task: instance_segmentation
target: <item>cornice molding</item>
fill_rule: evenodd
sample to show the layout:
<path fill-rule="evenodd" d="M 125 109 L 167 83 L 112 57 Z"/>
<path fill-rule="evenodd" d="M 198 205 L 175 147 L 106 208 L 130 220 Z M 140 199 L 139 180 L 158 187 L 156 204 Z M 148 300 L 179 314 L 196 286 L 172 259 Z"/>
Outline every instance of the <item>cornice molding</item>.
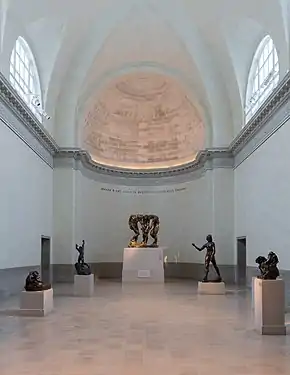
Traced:
<path fill-rule="evenodd" d="M 252 140 L 255 136 L 265 125 L 270 119 L 290 98 L 290 71 L 284 78 L 257 112 L 253 117 L 232 142 L 229 146 L 229 150 L 233 153 L 234 156 L 238 154 L 246 145 L 246 144 Z"/>
<path fill-rule="evenodd" d="M 283 103 L 283 105 L 279 107 L 277 111 L 273 113 L 263 125 L 256 133 L 256 134 L 245 142 L 242 148 L 235 154 L 234 159 L 234 168 L 236 168 L 240 165 L 247 159 L 274 134 L 290 120 L 290 100 Z"/>
<path fill-rule="evenodd" d="M 53 156 L 39 141 L 28 129 L 19 119 L 7 106 L 7 105 L 0 100 L 0 121 L 2 126 L 4 125 L 18 137 L 20 142 L 21 141 L 29 148 L 42 160 L 51 168 L 53 168 Z M 10 159 L 11 154 L 18 151 L 11 150 L 6 156 Z"/>
<path fill-rule="evenodd" d="M 57 152 L 59 148 L 57 144 L 53 138 L 42 125 L 34 115 L 26 104 L 13 88 L 8 80 L 4 76 L 1 72 L 0 75 L 0 98 L 6 105 L 16 116 L 30 132 L 52 156 Z"/>
<path fill-rule="evenodd" d="M 190 173 L 205 167 L 205 166 L 210 164 L 212 168 L 216 167 L 233 167 L 233 160 L 231 152 L 226 148 L 207 149 L 199 152 L 196 159 L 191 162 L 181 166 L 163 169 L 135 170 L 111 167 L 111 168 L 97 163 L 92 160 L 88 152 L 84 150 L 75 148 L 60 148 L 55 157 L 55 159 L 73 159 L 81 162 L 83 166 L 98 173 L 109 175 L 116 177 L 124 177 L 128 178 L 132 177 L 137 178 L 143 178 L 170 177 L 178 175 Z M 219 158 L 220 163 L 214 163 L 213 160 L 215 160 Z"/>
<path fill-rule="evenodd" d="M 20 124 L 27 129 L 31 136 L 23 135 L 25 132 L 15 131 L 15 133 L 37 153 L 40 157 L 44 158 L 37 149 L 41 146 L 50 156 L 54 158 L 54 167 L 58 166 L 61 160 L 70 159 L 89 171 L 102 175 L 113 176 L 119 178 L 144 178 L 149 180 L 162 177 L 167 178 L 188 174 L 189 177 L 200 172 L 215 168 L 234 168 L 242 162 L 280 127 L 289 119 L 290 79 L 290 73 L 287 74 L 274 91 L 250 121 L 240 132 L 227 148 L 213 148 L 200 151 L 194 161 L 181 166 L 166 169 L 138 170 L 133 170 L 111 167 L 99 164 L 93 161 L 87 151 L 77 148 L 65 148 L 59 147 L 53 138 L 36 118 L 26 104 L 16 92 L 4 76 L 0 72 L 0 100 L 3 104 L 2 107 L 7 107 L 7 111 L 2 110 L 1 114 L 6 113 L 3 123 L 11 128 L 12 117 L 7 115 L 8 110 L 17 119 Z M 38 147 L 34 143 L 39 143 Z"/>

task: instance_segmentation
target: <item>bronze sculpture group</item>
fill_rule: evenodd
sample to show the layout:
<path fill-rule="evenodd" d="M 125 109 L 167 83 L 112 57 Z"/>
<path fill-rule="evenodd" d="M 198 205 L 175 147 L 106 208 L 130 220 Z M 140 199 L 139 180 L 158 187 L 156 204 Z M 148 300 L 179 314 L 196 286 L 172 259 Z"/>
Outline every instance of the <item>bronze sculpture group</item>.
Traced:
<path fill-rule="evenodd" d="M 278 256 L 273 252 L 271 250 L 268 254 L 268 258 L 264 257 L 265 256 L 260 256 L 256 258 L 256 262 L 259 266 L 260 274 L 258 278 L 266 280 L 276 280 L 277 278 L 280 274 L 277 265 L 279 262 Z"/>
<path fill-rule="evenodd" d="M 83 240 L 81 245 L 80 246 L 76 244 L 76 249 L 78 252 L 79 253 L 77 262 L 75 264 L 75 268 L 78 275 L 89 275 L 91 274 L 91 270 L 89 265 L 85 262 L 84 257 L 84 251 L 85 241 Z"/>
<path fill-rule="evenodd" d="M 51 289 L 51 286 L 52 285 L 43 283 L 40 279 L 40 276 L 38 271 L 31 271 L 33 272 L 29 272 L 28 277 L 27 275 L 26 280 L 24 288 L 27 292 L 31 292 L 40 291 Z"/>
<path fill-rule="evenodd" d="M 38 271 L 31 271 L 33 272 L 29 272 L 28 276 L 26 278 L 24 289 L 28 292 L 42 291 L 46 290 L 51 289 L 51 284 L 46 284 L 41 281 L 40 276 Z M 80 246 L 76 244 L 76 249 L 79 253 L 77 262 L 75 264 L 75 268 L 78 275 L 90 275 L 91 271 L 90 267 L 86 262 L 85 264 L 84 255 L 84 250 L 85 242 L 83 239 L 81 247 Z"/>
<path fill-rule="evenodd" d="M 128 221 L 129 227 L 134 233 L 133 237 L 130 239 L 128 247 L 132 247 L 136 248 L 137 247 L 142 248 L 147 247 L 158 247 L 158 236 L 160 221 L 158 215 L 148 214 L 136 214 L 130 216 Z M 142 242 L 137 242 L 140 234 L 140 228 L 142 233 Z M 151 244 L 148 244 L 149 234 L 153 241 Z"/>
<path fill-rule="evenodd" d="M 212 235 L 207 235 L 206 240 L 207 242 L 200 248 L 193 243 L 192 244 L 197 250 L 202 251 L 206 248 L 205 263 L 205 273 L 204 277 L 202 281 L 205 282 L 209 282 L 208 277 L 210 264 L 212 264 L 217 274 L 218 278 L 214 280 L 209 280 L 212 282 L 221 282 L 222 280 L 220 272 L 216 262 L 215 255 L 216 252 L 215 243 L 213 242 Z"/>

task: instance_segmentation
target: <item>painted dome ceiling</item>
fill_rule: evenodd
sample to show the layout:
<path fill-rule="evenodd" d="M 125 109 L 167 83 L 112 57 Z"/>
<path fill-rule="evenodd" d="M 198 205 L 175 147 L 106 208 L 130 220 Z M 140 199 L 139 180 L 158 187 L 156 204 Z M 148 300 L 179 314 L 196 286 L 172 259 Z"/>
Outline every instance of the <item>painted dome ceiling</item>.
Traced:
<path fill-rule="evenodd" d="M 203 122 L 197 110 L 179 83 L 171 77 L 150 72 L 144 73 L 136 72 L 118 78 L 112 81 L 89 100 L 86 106 L 82 130 L 82 147 L 88 151 L 95 162 L 115 167 L 135 169 L 144 169 L 167 168 L 187 163 L 194 160 L 198 152 L 204 148 L 205 136 L 205 130 Z"/>

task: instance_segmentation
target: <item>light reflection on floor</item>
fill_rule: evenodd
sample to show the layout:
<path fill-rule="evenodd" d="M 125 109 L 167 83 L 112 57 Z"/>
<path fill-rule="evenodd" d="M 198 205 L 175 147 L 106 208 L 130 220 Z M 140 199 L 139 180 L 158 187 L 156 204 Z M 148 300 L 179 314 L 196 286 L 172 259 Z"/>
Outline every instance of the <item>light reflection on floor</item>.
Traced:
<path fill-rule="evenodd" d="M 261 336 L 252 330 L 252 321 L 251 300 L 249 292 L 239 291 L 232 287 L 226 296 L 197 296 L 195 283 L 169 283 L 163 287 L 137 285 L 122 288 L 121 284 L 113 282 L 100 282 L 96 287 L 95 297 L 89 299 L 72 297 L 72 286 L 66 285 L 55 289 L 55 312 L 44 318 L 23 318 L 0 315 L 0 375 L 63 375 L 90 375 L 143 374 L 158 375 L 165 374 L 187 375 L 206 374 L 225 375 L 230 374 L 255 375 L 290 374 L 290 336 Z M 17 301 L 13 299 L 1 305 L 2 309 L 13 307 Z M 290 316 L 286 317 L 290 323 Z"/>

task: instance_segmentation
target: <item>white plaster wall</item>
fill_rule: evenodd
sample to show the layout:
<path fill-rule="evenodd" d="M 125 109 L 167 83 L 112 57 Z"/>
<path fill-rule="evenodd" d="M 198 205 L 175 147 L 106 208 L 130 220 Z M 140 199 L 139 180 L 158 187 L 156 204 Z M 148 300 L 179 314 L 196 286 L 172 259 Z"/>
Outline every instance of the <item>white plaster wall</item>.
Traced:
<path fill-rule="evenodd" d="M 235 236 L 247 236 L 247 264 L 250 266 L 255 266 L 255 260 L 258 255 L 266 255 L 270 249 L 276 252 L 280 259 L 280 269 L 290 269 L 290 259 L 289 234 L 290 222 L 289 218 L 290 206 L 290 179 L 289 170 L 290 150 L 289 146 L 290 128 L 290 121 L 281 128 L 265 143 L 257 150 L 235 170 Z"/>
<path fill-rule="evenodd" d="M 191 245 L 192 241 L 202 246 L 208 233 L 213 233 L 213 220 L 224 220 L 219 212 L 214 216 L 213 211 L 214 207 L 213 200 L 212 171 L 208 171 L 204 176 L 189 183 L 159 187 L 130 187 L 102 184 L 83 176 L 81 172 L 76 171 L 76 188 L 75 197 L 76 201 L 75 236 L 77 243 L 83 239 L 87 241 L 86 249 L 86 259 L 90 262 L 122 262 L 123 248 L 127 246 L 129 239 L 132 234 L 128 227 L 128 218 L 131 213 L 154 213 L 160 216 L 160 245 L 168 248 L 166 254 L 169 262 L 186 262 L 203 263 L 204 254 L 197 252 Z M 233 246 L 228 246 L 219 256 L 219 262 L 223 264 L 232 264 Z M 186 190 L 173 193 L 160 193 L 161 190 L 169 189 L 181 189 L 186 187 Z M 126 190 L 139 191 L 151 191 L 147 194 L 133 194 L 125 193 Z M 113 192 L 101 191 L 102 188 L 120 190 L 123 192 Z M 229 198 L 229 193 L 228 189 L 224 189 L 222 194 Z M 232 240 L 232 230 L 227 239 L 227 243 Z M 220 228 L 217 227 L 216 232 L 220 239 Z M 225 254 L 226 249 L 231 254 Z M 233 223 L 232 216 L 229 221 Z"/>
<path fill-rule="evenodd" d="M 217 259 L 220 264 L 227 265 L 231 265 L 235 263 L 234 254 L 234 180 L 234 174 L 232 169 L 226 168 L 217 168 L 212 171 L 212 180 L 213 206 L 212 210 L 214 227 L 212 232 L 217 246 Z"/>
<path fill-rule="evenodd" d="M 52 169 L 48 166 L 23 142 L 9 129 L 1 123 L 0 130 L 0 147 L 3 157 L 1 162 L 0 205 L 0 236 L 1 240 L 0 261 L 0 269 L 33 265 L 39 265 L 41 254 L 41 235 L 52 236 L 52 179 L 53 173 Z"/>
<path fill-rule="evenodd" d="M 53 176 L 53 264 L 73 264 L 73 250 L 75 246 L 75 172 L 72 168 L 55 168 Z"/>

